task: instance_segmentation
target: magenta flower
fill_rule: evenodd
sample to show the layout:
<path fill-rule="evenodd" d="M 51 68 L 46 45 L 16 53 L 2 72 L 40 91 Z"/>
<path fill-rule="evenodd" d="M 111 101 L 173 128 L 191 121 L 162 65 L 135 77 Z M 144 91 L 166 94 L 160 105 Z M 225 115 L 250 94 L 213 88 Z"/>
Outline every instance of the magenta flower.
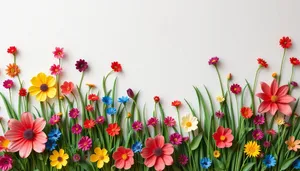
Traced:
<path fill-rule="evenodd" d="M 79 154 L 74 154 L 73 157 L 73 161 L 76 162 L 80 161 L 81 158 Z"/>
<path fill-rule="evenodd" d="M 189 159 L 188 159 L 187 155 L 183 154 L 180 154 L 178 158 L 178 162 L 182 165 L 184 166 L 188 163 Z"/>
<path fill-rule="evenodd" d="M 223 119 L 224 113 L 220 111 L 219 111 L 218 110 L 215 114 L 217 118 L 221 119 L 222 117 Z"/>
<path fill-rule="evenodd" d="M 75 62 L 77 63 L 75 64 L 76 68 L 79 72 L 84 72 L 87 68 L 88 70 L 88 63 L 83 59 L 81 59 Z"/>
<path fill-rule="evenodd" d="M 255 116 L 253 121 L 255 125 L 261 125 L 265 123 L 265 119 L 263 115 L 257 115 Z"/>
<path fill-rule="evenodd" d="M 290 84 L 294 87 L 298 87 L 298 83 L 294 81 L 291 81 Z"/>
<path fill-rule="evenodd" d="M 62 71 L 62 69 L 60 65 L 53 64 L 50 68 L 51 75 L 59 75 Z"/>
<path fill-rule="evenodd" d="M 263 145 L 266 149 L 267 148 L 271 146 L 271 142 L 269 141 L 264 141 Z"/>
<path fill-rule="evenodd" d="M 164 119 L 164 124 L 169 127 L 172 127 L 176 125 L 176 122 L 174 118 L 169 116 Z"/>
<path fill-rule="evenodd" d="M 76 124 L 72 126 L 71 130 L 73 134 L 80 134 L 82 131 L 82 127 L 78 124 Z"/>
<path fill-rule="evenodd" d="M 55 49 L 56 50 L 52 52 L 54 55 L 54 57 L 59 59 L 64 58 L 64 54 L 65 55 L 63 50 L 65 49 L 63 48 L 56 47 Z"/>
<path fill-rule="evenodd" d="M 234 84 L 232 85 L 231 85 L 230 89 L 233 94 L 237 94 L 241 93 L 241 89 L 242 90 L 239 84 Z"/>
<path fill-rule="evenodd" d="M 128 89 L 127 90 L 127 94 L 130 98 L 134 98 L 134 93 L 132 89 L 130 88 Z"/>
<path fill-rule="evenodd" d="M 9 79 L 5 80 L 3 83 L 3 87 L 7 89 L 9 89 L 13 87 L 14 85 L 13 81 Z"/>
<path fill-rule="evenodd" d="M 219 59 L 218 57 L 212 57 L 208 62 L 209 65 L 216 65 L 218 63 Z"/>
<path fill-rule="evenodd" d="M 183 138 L 182 140 L 182 136 L 178 133 L 174 133 L 170 135 L 169 140 L 170 138 L 170 143 L 174 145 L 178 145 L 182 144 Z"/>
<path fill-rule="evenodd" d="M 252 134 L 253 138 L 256 140 L 260 140 L 264 137 L 264 133 L 259 129 L 257 129 L 253 131 Z"/>
<path fill-rule="evenodd" d="M 147 126 L 151 126 L 155 127 L 157 125 L 158 121 L 159 120 L 155 117 L 150 118 L 147 122 Z"/>
<path fill-rule="evenodd" d="M 83 136 L 79 141 L 78 144 L 78 148 L 81 149 L 83 150 L 81 151 L 86 151 L 90 149 L 92 146 L 92 139 L 87 136 Z"/>
<path fill-rule="evenodd" d="M 11 156 L 7 154 L 2 155 L 4 156 L 0 156 L 0 169 L 3 171 L 7 171 L 11 169 L 12 169 L 13 160 Z"/>
<path fill-rule="evenodd" d="M 100 116 L 98 117 L 97 117 L 95 121 L 96 121 L 97 124 L 103 124 L 105 121 L 105 117 L 104 116 Z"/>
<path fill-rule="evenodd" d="M 189 141 L 189 136 L 185 136 L 187 137 L 183 137 L 182 140 L 185 142 Z"/>
<path fill-rule="evenodd" d="M 76 108 L 72 108 L 69 112 L 69 116 L 72 118 L 76 119 L 79 115 L 79 110 Z"/>
<path fill-rule="evenodd" d="M 136 122 L 133 122 L 132 127 L 135 131 L 139 131 L 143 129 L 143 125 L 142 122 L 138 121 L 134 121 Z"/>
<path fill-rule="evenodd" d="M 60 115 L 54 114 L 56 115 L 54 115 L 50 118 L 49 123 L 50 125 L 54 125 L 58 123 L 59 122 L 61 118 Z"/>

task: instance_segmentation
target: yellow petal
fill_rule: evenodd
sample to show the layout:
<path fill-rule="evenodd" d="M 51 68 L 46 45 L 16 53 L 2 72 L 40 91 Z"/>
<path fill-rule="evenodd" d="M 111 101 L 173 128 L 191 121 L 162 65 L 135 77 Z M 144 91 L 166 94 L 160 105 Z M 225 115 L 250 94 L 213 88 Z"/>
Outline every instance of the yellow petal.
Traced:
<path fill-rule="evenodd" d="M 97 166 L 99 169 L 103 167 L 104 163 L 102 160 L 100 160 L 97 162 Z"/>
<path fill-rule="evenodd" d="M 37 86 L 35 87 L 40 87 L 42 83 L 38 77 L 33 77 L 31 80 L 32 85 Z"/>
<path fill-rule="evenodd" d="M 50 164 L 53 168 L 54 167 L 59 163 L 56 159 L 56 161 L 51 161 Z"/>
<path fill-rule="evenodd" d="M 59 155 L 62 156 L 64 155 L 64 150 L 62 149 L 59 150 Z"/>
<path fill-rule="evenodd" d="M 54 155 L 51 155 L 49 159 L 52 161 L 53 161 L 57 160 L 58 156 Z"/>
<path fill-rule="evenodd" d="M 47 87 L 53 87 L 54 86 L 56 82 L 55 83 L 55 78 L 52 76 L 48 76 L 47 79 L 47 83 L 45 83 L 49 86 Z"/>
<path fill-rule="evenodd" d="M 55 150 L 52 152 L 54 156 L 58 157 L 59 155 L 58 151 L 56 150 Z"/>
<path fill-rule="evenodd" d="M 97 146 L 94 150 L 94 151 L 97 155 L 101 155 L 102 154 L 102 150 L 98 147 Z"/>
<path fill-rule="evenodd" d="M 107 155 L 103 157 L 105 158 L 102 160 L 106 163 L 108 163 L 110 159 Z"/>
<path fill-rule="evenodd" d="M 92 154 L 90 157 L 90 161 L 93 162 L 95 162 L 99 160 L 99 156 L 95 154 Z"/>
<path fill-rule="evenodd" d="M 40 72 L 37 76 L 40 81 L 42 84 L 46 84 L 47 82 L 47 78 L 45 74 L 41 72 L 41 74 Z"/>
<path fill-rule="evenodd" d="M 28 90 L 30 94 L 30 95 L 34 96 L 40 93 L 41 92 L 40 88 L 35 86 L 31 86 Z"/>
<path fill-rule="evenodd" d="M 68 159 L 69 157 L 69 155 L 68 154 L 64 154 L 63 157 L 63 159 Z"/>
<path fill-rule="evenodd" d="M 64 166 L 68 165 L 67 164 L 67 160 L 64 160 L 60 163 Z"/>
<path fill-rule="evenodd" d="M 50 98 L 52 98 L 56 96 L 56 88 L 52 87 L 50 88 L 49 88 L 47 92 L 47 96 Z"/>
<path fill-rule="evenodd" d="M 105 155 L 107 154 L 107 151 L 104 147 L 102 150 L 102 154 Z"/>
<path fill-rule="evenodd" d="M 56 167 L 57 169 L 61 169 L 62 168 L 62 164 L 60 163 L 58 163 Z"/>
<path fill-rule="evenodd" d="M 47 93 L 45 92 L 40 92 L 36 97 L 37 100 L 40 101 L 45 101 L 47 97 Z"/>

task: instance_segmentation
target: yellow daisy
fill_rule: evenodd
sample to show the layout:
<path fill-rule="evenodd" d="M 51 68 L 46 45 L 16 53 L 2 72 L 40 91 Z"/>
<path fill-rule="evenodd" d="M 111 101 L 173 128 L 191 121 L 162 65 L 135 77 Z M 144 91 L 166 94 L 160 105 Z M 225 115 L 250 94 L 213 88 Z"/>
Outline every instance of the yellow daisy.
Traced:
<path fill-rule="evenodd" d="M 51 153 L 53 154 L 49 156 L 51 157 L 49 158 L 51 162 L 50 161 L 50 165 L 53 167 L 56 167 L 56 169 L 60 169 L 63 167 L 61 166 L 66 166 L 67 164 L 67 160 L 69 157 L 69 155 L 64 153 L 64 150 L 62 149 L 60 149 L 59 152 L 56 150 L 55 150 Z"/>
<path fill-rule="evenodd" d="M 275 122 L 278 124 L 276 125 L 280 125 L 279 126 L 284 124 L 285 122 L 284 117 L 282 115 L 278 115 L 275 120 Z"/>
<path fill-rule="evenodd" d="M 218 96 L 217 95 L 216 100 L 220 103 L 224 102 L 225 98 L 222 96 Z"/>
<path fill-rule="evenodd" d="M 182 117 L 181 126 L 184 130 L 186 132 L 188 132 L 196 130 L 198 127 L 197 128 L 198 121 L 196 117 L 195 117 L 191 114 L 187 115 L 186 115 Z"/>
<path fill-rule="evenodd" d="M 249 141 L 249 143 L 248 141 L 246 145 L 245 143 L 244 149 L 244 153 L 249 157 L 257 157 L 260 153 L 260 147 L 257 143 L 256 141 Z"/>
<path fill-rule="evenodd" d="M 31 83 L 32 85 L 29 89 L 29 91 L 30 95 L 35 96 L 38 101 L 44 101 L 48 98 L 47 97 L 51 98 L 55 97 L 57 91 L 55 87 L 56 82 L 54 77 L 52 76 L 47 76 L 43 73 L 39 73 L 39 74 L 31 79 Z"/>
<path fill-rule="evenodd" d="M 213 155 L 215 158 L 219 158 L 221 154 L 219 150 L 215 150 L 213 153 Z"/>
<path fill-rule="evenodd" d="M 93 162 L 97 162 L 97 166 L 99 169 L 103 167 L 104 163 L 108 163 L 110 161 L 109 157 L 107 153 L 107 150 L 104 148 L 102 149 L 98 147 L 97 146 L 94 150 L 95 154 L 92 154 L 90 157 L 90 161 Z"/>

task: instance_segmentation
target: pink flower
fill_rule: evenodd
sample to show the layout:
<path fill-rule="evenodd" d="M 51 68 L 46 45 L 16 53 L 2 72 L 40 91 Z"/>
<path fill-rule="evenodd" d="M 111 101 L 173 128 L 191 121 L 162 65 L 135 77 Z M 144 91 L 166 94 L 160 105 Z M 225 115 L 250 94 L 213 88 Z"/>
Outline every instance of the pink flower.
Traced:
<path fill-rule="evenodd" d="M 216 65 L 218 63 L 219 59 L 218 57 L 213 57 L 208 61 L 209 65 Z"/>
<path fill-rule="evenodd" d="M 182 140 L 182 136 L 178 133 L 175 133 L 171 134 L 169 138 L 171 143 L 171 144 L 175 145 L 179 145 L 182 144 L 183 138 Z"/>
<path fill-rule="evenodd" d="M 15 152 L 19 151 L 19 154 L 21 158 L 27 158 L 30 154 L 32 150 L 32 149 L 38 153 L 44 152 L 45 148 L 45 144 L 47 141 L 47 137 L 43 130 L 46 124 L 46 121 L 42 118 L 38 118 L 34 121 L 32 114 L 28 112 L 26 112 L 21 115 L 21 121 L 16 120 L 14 119 L 10 119 L 8 123 L 8 127 L 11 128 L 5 134 L 5 138 L 6 138 L 11 141 L 10 152 Z"/>
<path fill-rule="evenodd" d="M 234 138 L 232 134 L 232 130 L 228 128 L 225 128 L 221 126 L 219 126 L 217 130 L 213 135 L 213 137 L 216 142 L 216 146 L 219 148 L 223 148 L 227 147 L 228 148 L 232 146 L 232 142 Z"/>
<path fill-rule="evenodd" d="M 136 131 L 141 131 L 143 129 L 143 125 L 142 122 L 138 121 L 135 121 L 134 123 L 133 121 L 132 128 L 133 129 Z"/>
<path fill-rule="evenodd" d="M 271 130 L 267 130 L 266 133 L 270 135 L 274 135 L 272 136 L 276 135 L 276 131 L 273 129 L 269 129 Z"/>
<path fill-rule="evenodd" d="M 13 81 L 9 79 L 5 80 L 3 83 L 3 87 L 7 89 L 9 89 L 13 87 L 14 85 Z"/>
<path fill-rule="evenodd" d="M 179 154 L 178 161 L 179 163 L 184 166 L 188 163 L 189 159 L 188 159 L 187 155 L 181 154 L 180 156 Z"/>
<path fill-rule="evenodd" d="M 72 92 L 74 88 L 74 84 L 71 82 L 67 82 L 66 80 L 63 84 L 62 86 L 61 84 L 61 90 L 63 94 L 67 95 L 71 93 L 72 93 Z"/>
<path fill-rule="evenodd" d="M 63 50 L 65 49 L 63 48 L 56 47 L 55 49 L 56 50 L 52 52 L 54 55 L 54 57 L 59 59 L 64 58 L 64 54 L 65 55 Z"/>
<path fill-rule="evenodd" d="M 255 140 L 259 140 L 263 139 L 264 135 L 262 131 L 259 129 L 257 129 L 252 132 L 252 136 Z"/>
<path fill-rule="evenodd" d="M 60 65 L 53 64 L 50 68 L 51 74 L 52 75 L 59 75 L 62 71 L 62 69 Z"/>
<path fill-rule="evenodd" d="M 275 78 L 271 85 L 271 87 L 267 85 L 267 84 L 263 82 L 261 83 L 261 87 L 263 92 L 261 93 L 256 94 L 256 96 L 262 99 L 263 101 L 260 105 L 258 111 L 259 113 L 263 113 L 270 112 L 271 115 L 275 115 L 278 109 L 281 113 L 282 113 L 288 116 L 289 116 L 293 113 L 289 104 L 290 103 L 295 100 L 295 98 L 289 95 L 287 95 L 289 89 L 288 85 L 286 85 L 279 87 L 277 82 Z"/>
<path fill-rule="evenodd" d="M 74 154 L 73 157 L 72 157 L 74 162 L 76 162 L 80 161 L 81 157 L 79 154 Z"/>
<path fill-rule="evenodd" d="M 80 134 L 82 130 L 82 127 L 78 124 L 76 124 L 72 126 L 71 130 L 73 134 Z"/>
<path fill-rule="evenodd" d="M 81 149 L 83 150 L 81 151 L 86 151 L 90 149 L 92 145 L 92 139 L 87 136 L 83 136 L 79 141 L 78 144 L 78 148 Z"/>
<path fill-rule="evenodd" d="M 264 141 L 263 146 L 266 148 L 270 147 L 271 145 L 270 141 Z"/>
<path fill-rule="evenodd" d="M 129 148 L 125 148 L 122 146 L 120 146 L 113 154 L 112 156 L 115 161 L 115 164 L 116 168 L 120 169 L 124 169 L 127 170 L 131 168 L 131 167 L 134 163 L 134 158 L 133 160 L 134 155 L 133 151 Z"/>
<path fill-rule="evenodd" d="M 7 171 L 11 169 L 12 169 L 13 160 L 11 156 L 7 154 L 2 155 L 4 156 L 0 156 L 0 169 L 3 171 Z"/>
<path fill-rule="evenodd" d="M 241 89 L 242 90 L 239 84 L 234 84 L 232 85 L 231 85 L 230 89 L 233 94 L 237 94 L 241 93 Z"/>
<path fill-rule="evenodd" d="M 223 118 L 224 114 L 224 113 L 220 111 L 216 111 L 218 112 L 215 112 L 216 117 L 220 119 Z"/>
<path fill-rule="evenodd" d="M 50 125 L 54 125 L 58 123 L 59 122 L 61 118 L 59 117 L 61 116 L 56 114 L 54 115 L 50 118 L 49 123 Z"/>
<path fill-rule="evenodd" d="M 169 127 L 172 127 L 176 125 L 176 122 L 174 118 L 169 116 L 164 119 L 164 124 Z"/>
<path fill-rule="evenodd" d="M 105 121 L 105 117 L 104 116 L 100 116 L 98 117 L 97 117 L 95 121 L 96 121 L 97 124 L 103 124 Z"/>
<path fill-rule="evenodd" d="M 154 166 L 154 167 L 156 171 L 160 171 L 164 170 L 166 165 L 169 166 L 173 164 L 173 160 L 172 155 L 174 151 L 174 147 L 171 144 L 167 143 L 165 145 L 164 141 L 164 137 L 162 135 L 158 135 L 154 138 L 147 138 L 145 148 L 142 149 L 141 154 L 142 158 L 144 158 L 145 159 L 144 164 L 149 168 Z"/>
<path fill-rule="evenodd" d="M 150 118 L 147 122 L 147 126 L 151 126 L 155 127 L 157 125 L 158 121 L 159 120 L 155 117 Z"/>
<path fill-rule="evenodd" d="M 253 121 L 255 125 L 261 125 L 265 123 L 265 119 L 263 115 L 257 115 L 255 116 Z"/>
<path fill-rule="evenodd" d="M 76 118 L 79 116 L 79 110 L 76 108 L 72 108 L 69 113 L 69 115 L 70 117 L 75 119 Z"/>

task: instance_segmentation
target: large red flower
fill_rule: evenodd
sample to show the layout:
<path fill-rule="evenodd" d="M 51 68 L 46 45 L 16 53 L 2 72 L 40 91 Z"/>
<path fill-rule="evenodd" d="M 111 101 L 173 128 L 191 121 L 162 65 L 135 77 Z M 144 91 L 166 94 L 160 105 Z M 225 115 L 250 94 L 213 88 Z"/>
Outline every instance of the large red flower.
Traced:
<path fill-rule="evenodd" d="M 173 164 L 173 160 L 172 155 L 174 151 L 174 147 L 169 143 L 164 144 L 164 138 L 162 135 L 158 135 L 154 138 L 149 138 L 146 140 L 146 144 L 145 148 L 143 148 L 141 152 L 141 156 L 145 159 L 144 164 L 148 167 L 153 167 L 154 165 L 155 170 L 159 171 L 164 170 L 166 165 L 169 166 Z"/>
<path fill-rule="evenodd" d="M 277 82 L 275 78 L 270 86 L 268 85 L 264 82 L 261 83 L 261 88 L 263 92 L 261 93 L 256 94 L 256 96 L 262 99 L 263 101 L 260 105 L 258 111 L 259 113 L 263 113 L 270 112 L 273 116 L 276 112 L 278 110 L 282 113 L 289 116 L 293 113 L 289 104 L 290 103 L 295 100 L 295 98 L 289 95 L 287 95 L 288 91 L 289 90 L 288 85 L 286 85 L 279 87 Z"/>
<path fill-rule="evenodd" d="M 299 59 L 298 59 L 295 57 L 291 57 L 290 59 L 290 63 L 293 65 L 300 65 L 300 63 Z"/>
<path fill-rule="evenodd" d="M 221 126 L 219 126 L 217 130 L 213 135 L 213 137 L 216 143 L 216 146 L 219 148 L 228 148 L 232 146 L 232 142 L 234 138 L 234 136 L 232 134 L 232 130 L 228 128 L 225 128 Z"/>
<path fill-rule="evenodd" d="M 112 123 L 110 124 L 109 124 L 107 129 L 106 130 L 107 133 L 111 136 L 119 135 L 121 129 L 117 123 Z"/>
<path fill-rule="evenodd" d="M 282 37 L 279 42 L 282 47 L 282 48 L 287 49 L 291 47 L 292 46 L 292 42 L 290 38 L 288 37 Z"/>
<path fill-rule="evenodd" d="M 47 141 L 47 137 L 43 130 L 46 124 L 46 121 L 42 118 L 38 118 L 34 121 L 31 113 L 26 112 L 21 115 L 21 121 L 16 120 L 14 119 L 10 119 L 8 123 L 8 127 L 11 129 L 6 132 L 5 137 L 6 138 L 11 142 L 10 148 L 10 152 L 15 152 L 19 151 L 19 154 L 21 158 L 27 158 L 30 154 L 32 150 L 32 149 L 37 152 L 40 153 L 44 151 L 45 149 L 45 144 Z"/>

